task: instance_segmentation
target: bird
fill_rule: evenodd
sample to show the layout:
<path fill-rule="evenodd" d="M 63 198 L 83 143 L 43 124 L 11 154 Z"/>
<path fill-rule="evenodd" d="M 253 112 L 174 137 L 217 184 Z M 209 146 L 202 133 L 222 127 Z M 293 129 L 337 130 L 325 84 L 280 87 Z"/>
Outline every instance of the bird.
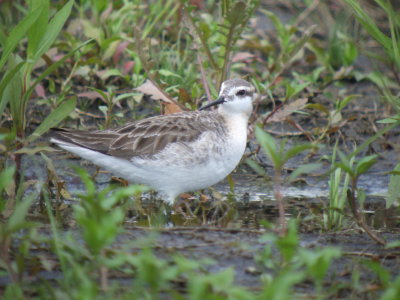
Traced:
<path fill-rule="evenodd" d="M 247 142 L 247 131 L 248 121 L 253 109 L 252 104 L 255 93 L 255 87 L 247 81 L 242 79 L 230 79 L 222 82 L 218 98 L 195 111 L 189 111 L 151 117 L 128 123 L 117 128 L 91 131 L 86 131 L 64 128 L 52 128 L 51 132 L 50 141 L 61 148 L 89 161 L 132 183 L 143 184 L 161 193 L 163 200 L 170 205 L 174 204 L 175 200 L 180 194 L 207 188 L 221 181 L 235 169 L 244 154 Z M 219 106 L 214 110 L 205 110 L 214 106 Z"/>

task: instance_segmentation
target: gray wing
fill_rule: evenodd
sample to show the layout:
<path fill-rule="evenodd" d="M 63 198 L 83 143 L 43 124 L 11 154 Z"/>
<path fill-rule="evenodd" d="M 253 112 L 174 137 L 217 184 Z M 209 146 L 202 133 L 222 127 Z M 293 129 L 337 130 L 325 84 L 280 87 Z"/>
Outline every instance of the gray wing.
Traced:
<path fill-rule="evenodd" d="M 100 130 L 91 132 L 65 129 L 53 129 L 53 137 L 58 140 L 117 157 L 130 159 L 135 156 L 151 156 L 156 154 L 165 148 L 168 144 L 177 142 L 186 143 L 194 141 L 205 131 L 210 130 L 210 128 L 216 129 L 222 132 L 224 127 L 221 124 L 220 116 L 212 112 L 183 112 L 175 114 L 154 117 L 127 124 L 123 126 L 113 129 L 101 131 Z"/>

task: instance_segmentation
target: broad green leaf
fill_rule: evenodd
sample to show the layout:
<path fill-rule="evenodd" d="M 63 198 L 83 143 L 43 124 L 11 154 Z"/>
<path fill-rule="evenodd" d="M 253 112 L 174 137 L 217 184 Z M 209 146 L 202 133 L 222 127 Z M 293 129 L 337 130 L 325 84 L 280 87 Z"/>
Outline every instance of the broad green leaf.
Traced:
<path fill-rule="evenodd" d="M 378 27 L 375 22 L 361 7 L 358 1 L 352 0 L 343 0 L 352 8 L 355 15 L 358 20 L 373 38 L 377 40 L 385 49 L 392 49 L 392 44 L 391 39 L 382 32 Z"/>
<path fill-rule="evenodd" d="M 343 57 L 345 65 L 350 66 L 355 60 L 358 56 L 358 50 L 356 45 L 352 42 L 349 41 L 345 43 L 343 51 Z"/>
<path fill-rule="evenodd" d="M 296 145 L 287 150 L 285 154 L 284 155 L 283 161 L 286 162 L 291 158 L 306 150 L 316 148 L 316 146 L 311 144 L 304 144 L 300 145 Z"/>
<path fill-rule="evenodd" d="M 386 200 L 386 208 L 388 208 L 392 206 L 392 205 L 396 203 L 399 205 L 400 203 L 400 174 L 391 174 L 390 178 Z M 397 164 L 393 170 L 399 172 L 400 170 L 400 164 Z"/>
<path fill-rule="evenodd" d="M 71 0 L 66 3 L 60 11 L 58 11 L 49 23 L 46 31 L 41 40 L 38 48 L 34 56 L 34 60 L 36 60 L 42 56 L 52 45 L 59 34 L 65 23 L 70 14 L 74 1 L 75 0 Z"/>
<path fill-rule="evenodd" d="M 288 182 L 292 182 L 294 180 L 299 176 L 302 174 L 309 174 L 316 170 L 321 169 L 322 165 L 323 164 L 317 163 L 312 163 L 308 164 L 302 165 L 295 169 L 290 175 L 288 179 Z"/>
<path fill-rule="evenodd" d="M 169 77 L 181 78 L 181 76 L 168 70 L 164 69 L 161 69 L 158 71 L 162 76 Z"/>
<path fill-rule="evenodd" d="M 377 123 L 383 124 L 387 124 L 398 123 L 400 120 L 400 115 L 396 115 L 398 116 L 395 116 L 387 118 L 377 121 Z"/>
<path fill-rule="evenodd" d="M 302 91 L 308 86 L 312 83 L 310 82 L 304 82 L 306 83 L 296 84 L 287 84 L 286 87 L 286 92 L 285 99 L 289 99 L 292 98 Z"/>
<path fill-rule="evenodd" d="M 265 169 L 259 164 L 255 161 L 249 158 L 248 158 L 246 159 L 245 160 L 246 164 L 247 164 L 256 172 L 260 175 L 262 176 L 266 176 L 267 175 Z"/>
<path fill-rule="evenodd" d="M 257 299 L 280 300 L 288 300 L 297 299 L 293 295 L 292 290 L 293 286 L 303 280 L 305 276 L 304 271 L 298 272 L 300 271 L 294 271 L 290 272 L 281 272 L 276 276 L 269 282 L 264 284 L 264 287 L 261 293 L 261 297 Z"/>
<path fill-rule="evenodd" d="M 112 195 L 105 197 L 104 201 L 102 203 L 102 207 L 105 209 L 110 209 L 120 201 L 123 199 L 149 190 L 149 188 L 145 186 L 139 185 L 131 185 L 126 187 L 120 188 L 113 192 Z"/>
<path fill-rule="evenodd" d="M 22 98 L 23 90 L 23 75 L 21 70 L 19 69 L 14 76 L 10 79 L 8 83 L 5 87 L 3 91 L 2 99 L 8 99 L 6 100 L 1 100 L 8 102 L 11 112 L 13 123 L 13 128 L 14 132 L 21 132 L 24 125 L 24 113 L 23 96 Z M 21 63 L 21 58 L 17 55 L 11 55 L 9 58 L 8 66 L 13 69 Z"/>
<path fill-rule="evenodd" d="M 50 152 L 54 151 L 54 149 L 48 146 L 39 146 L 31 148 L 25 147 L 20 149 L 16 151 L 14 151 L 14 153 L 19 154 L 36 155 L 34 154 L 40 153 L 44 151 Z"/>
<path fill-rule="evenodd" d="M 323 280 L 330 266 L 333 259 L 341 256 L 341 251 L 337 248 L 325 248 L 311 251 L 307 249 L 300 249 L 299 255 L 302 261 L 306 264 L 308 272 L 314 280 L 319 281 Z"/>
<path fill-rule="evenodd" d="M 377 162 L 376 157 L 377 159 L 378 155 L 369 155 L 371 156 L 364 157 L 357 162 L 355 170 L 357 176 L 358 176 L 365 173 L 366 172 Z"/>
<path fill-rule="evenodd" d="M 338 149 L 337 154 L 338 154 L 340 159 L 343 164 L 347 166 L 347 168 L 352 168 L 352 165 L 348 156 L 343 153 L 343 152 Z"/>
<path fill-rule="evenodd" d="M 288 230 L 286 235 L 278 238 L 277 242 L 276 240 L 276 245 L 280 251 L 282 255 L 285 262 L 290 262 L 291 260 L 295 255 L 299 247 L 299 239 L 296 227 L 296 224 L 294 220 L 291 220 L 288 224 Z"/>
<path fill-rule="evenodd" d="M 351 154 L 351 156 L 355 156 L 365 149 L 370 144 L 374 141 L 380 137 L 384 134 L 400 124 L 400 121 L 398 121 L 398 122 L 390 124 L 390 125 L 380 130 L 374 135 L 366 140 L 363 144 L 357 147 L 355 151 Z"/>
<path fill-rule="evenodd" d="M 43 134 L 51 128 L 56 126 L 57 125 L 69 115 L 74 109 L 76 105 L 76 99 L 75 97 L 66 101 L 65 101 L 57 108 L 48 115 L 39 126 L 32 134 L 29 138 L 30 143 L 31 142 L 42 135 Z"/>
<path fill-rule="evenodd" d="M 352 99 L 353 99 L 360 96 L 361 95 L 351 95 L 347 96 L 342 100 L 338 102 L 338 107 L 336 108 L 340 111 L 342 111 Z"/>
<path fill-rule="evenodd" d="M 107 103 L 109 98 L 112 97 L 109 92 L 105 92 L 105 91 L 92 87 L 90 87 L 88 88 L 100 94 L 103 99 L 104 102 Z"/>
<path fill-rule="evenodd" d="M 267 155 L 272 161 L 275 166 L 281 165 L 281 159 L 280 159 L 276 143 L 272 136 L 267 133 L 262 129 L 260 127 L 256 127 L 255 130 L 255 135 L 258 141 L 263 149 Z"/>
<path fill-rule="evenodd" d="M 0 213 L 3 212 L 4 208 L 7 206 L 7 202 L 6 199 L 3 199 L 3 191 L 12 183 L 14 178 L 15 166 L 10 167 L 6 168 L 0 172 Z M 1 224 L 0 227 L 1 228 Z"/>
<path fill-rule="evenodd" d="M 43 8 L 39 7 L 30 13 L 12 29 L 5 43 L 5 47 L 4 47 L 0 61 L 0 71 L 7 61 L 9 56 L 21 40 L 21 39 L 25 37 L 27 32 L 40 15 Z"/>
<path fill-rule="evenodd" d="M 7 232 L 12 233 L 18 230 L 23 227 L 26 223 L 25 219 L 29 209 L 34 199 L 34 197 L 27 197 L 25 200 L 18 203 L 14 211 L 10 217 L 7 223 Z"/>
<path fill-rule="evenodd" d="M 32 64 L 36 62 L 35 54 L 36 54 L 42 40 L 43 36 L 46 31 L 48 26 L 49 12 L 49 0 L 35 0 L 30 2 L 30 8 L 28 14 L 40 7 L 42 8 L 40 15 L 35 22 L 31 27 L 28 32 L 27 58 L 32 61 Z"/>
<path fill-rule="evenodd" d="M 0 172 L 0 193 L 2 193 L 5 188 L 12 182 L 14 173 L 15 171 L 15 167 L 14 166 L 6 168 Z"/>
<path fill-rule="evenodd" d="M 5 108 L 9 102 L 10 98 L 8 97 L 3 97 L 3 93 L 6 88 L 11 81 L 13 80 L 15 75 L 19 72 L 21 68 L 24 64 L 24 62 L 20 62 L 5 74 L 0 83 L 0 117 L 3 113 Z"/>
<path fill-rule="evenodd" d="M 339 168 L 343 170 L 351 176 L 349 177 L 354 177 L 355 175 L 352 168 L 349 165 L 342 162 L 335 164 L 335 168 Z"/>
<path fill-rule="evenodd" d="M 385 246 L 386 249 L 395 248 L 400 248 L 400 240 L 394 240 L 396 241 L 388 242 Z"/>

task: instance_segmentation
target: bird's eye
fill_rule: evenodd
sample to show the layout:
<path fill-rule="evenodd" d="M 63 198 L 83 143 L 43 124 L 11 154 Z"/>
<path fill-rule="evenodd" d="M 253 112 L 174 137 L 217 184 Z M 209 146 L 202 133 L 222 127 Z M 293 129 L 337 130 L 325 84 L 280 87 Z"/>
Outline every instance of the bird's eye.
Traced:
<path fill-rule="evenodd" d="M 246 94 L 246 91 L 244 90 L 240 90 L 235 94 L 238 96 L 242 96 Z"/>

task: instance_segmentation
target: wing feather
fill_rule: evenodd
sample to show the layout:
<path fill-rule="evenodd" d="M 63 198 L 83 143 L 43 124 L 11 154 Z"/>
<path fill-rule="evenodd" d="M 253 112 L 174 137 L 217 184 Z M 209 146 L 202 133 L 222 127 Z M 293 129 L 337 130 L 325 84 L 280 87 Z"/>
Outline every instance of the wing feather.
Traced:
<path fill-rule="evenodd" d="M 53 137 L 58 140 L 121 158 L 129 159 L 135 156 L 151 156 L 156 154 L 172 143 L 180 142 L 187 143 L 194 141 L 205 131 L 212 129 L 217 129 L 222 135 L 225 128 L 220 124 L 224 122 L 223 117 L 214 112 L 205 111 L 203 112 L 185 112 L 162 116 L 158 116 L 126 124 L 123 126 L 113 129 L 92 131 L 92 132 L 58 128 L 53 128 Z M 206 119 L 203 114 L 208 114 Z"/>

